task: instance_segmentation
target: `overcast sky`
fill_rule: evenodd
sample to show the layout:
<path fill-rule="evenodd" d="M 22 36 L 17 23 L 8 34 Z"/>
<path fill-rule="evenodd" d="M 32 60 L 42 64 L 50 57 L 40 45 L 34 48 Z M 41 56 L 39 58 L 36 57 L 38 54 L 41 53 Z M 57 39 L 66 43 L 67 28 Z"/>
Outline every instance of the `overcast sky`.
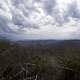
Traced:
<path fill-rule="evenodd" d="M 80 39 L 80 0 L 0 0 L 0 36 L 4 36 L 17 39 L 48 39 Z"/>

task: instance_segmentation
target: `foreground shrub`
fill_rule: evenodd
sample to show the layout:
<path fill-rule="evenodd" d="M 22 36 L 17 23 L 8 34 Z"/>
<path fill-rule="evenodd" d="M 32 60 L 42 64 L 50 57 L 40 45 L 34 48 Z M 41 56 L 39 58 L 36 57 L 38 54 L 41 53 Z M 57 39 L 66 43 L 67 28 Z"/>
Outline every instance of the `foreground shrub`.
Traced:
<path fill-rule="evenodd" d="M 73 56 L 67 55 L 62 57 L 60 56 L 57 57 L 57 58 L 59 66 L 58 67 L 62 69 L 62 73 L 60 78 L 58 79 L 61 80 L 80 80 L 80 57 L 78 56 Z"/>

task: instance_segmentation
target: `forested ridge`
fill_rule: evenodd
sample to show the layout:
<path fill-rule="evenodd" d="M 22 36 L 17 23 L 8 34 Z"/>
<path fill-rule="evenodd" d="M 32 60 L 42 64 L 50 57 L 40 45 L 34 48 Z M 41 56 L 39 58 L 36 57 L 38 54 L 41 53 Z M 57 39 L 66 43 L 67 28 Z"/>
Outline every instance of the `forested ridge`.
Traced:
<path fill-rule="evenodd" d="M 6 41 L 1 40 L 3 41 L 0 41 L 0 72 L 1 80 L 3 76 L 5 78 L 3 79 L 10 80 L 8 79 L 13 80 L 20 78 L 18 79 L 22 80 L 23 79 L 19 77 L 20 76 L 14 78 L 13 76 L 17 67 L 20 67 L 20 65 L 22 66 L 19 71 L 15 72 L 18 73 L 23 69 L 25 64 L 29 64 L 26 67 L 28 67 L 27 69 L 29 73 L 29 78 L 32 77 L 33 79 L 30 79 L 32 80 L 36 80 L 34 79 L 38 80 L 80 80 L 80 76 L 79 78 L 80 72 L 80 43 L 79 45 L 80 41 L 79 40 L 77 41 L 73 40 L 75 41 L 67 40 L 69 41 L 64 41 L 60 43 L 56 46 L 53 44 L 48 44 L 45 46 L 38 42 L 39 43 L 35 43 L 38 45 L 35 45 L 35 44 L 31 46 L 31 44 L 27 46 L 27 43 L 25 41 L 26 45 L 26 46 L 18 43 Z M 13 72 L 11 72 L 12 76 L 12 78 L 6 78 L 6 77 L 2 75 L 7 72 L 5 71 L 10 68 L 13 69 Z M 23 80 L 24 80 L 26 76 L 26 80 L 28 76 L 24 75 L 24 79 Z M 33 78 L 33 74 L 35 73 L 35 77 Z M 27 72 L 25 67 L 25 71 L 23 73 Z M 18 75 L 22 75 L 23 78 L 23 75 L 21 74 Z M 37 79 L 36 77 L 37 75 L 38 77 Z M 10 73 L 5 74 L 7 75 Z M 34 44 L 34 41 L 33 42 Z"/>

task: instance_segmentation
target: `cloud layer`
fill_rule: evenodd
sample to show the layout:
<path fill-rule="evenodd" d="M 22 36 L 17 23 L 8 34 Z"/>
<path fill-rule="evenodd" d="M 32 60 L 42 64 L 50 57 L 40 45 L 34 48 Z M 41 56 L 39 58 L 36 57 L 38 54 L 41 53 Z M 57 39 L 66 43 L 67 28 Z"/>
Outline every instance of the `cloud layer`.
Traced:
<path fill-rule="evenodd" d="M 78 39 L 80 34 L 80 26 L 79 28 L 80 22 L 80 0 L 0 0 L 0 33 L 11 34 L 9 33 L 13 34 L 24 35 L 27 39 L 28 37 L 26 36 L 32 37 L 32 35 L 36 36 L 34 37 L 35 39 L 38 35 L 39 36 L 38 38 L 43 38 L 60 39 L 69 39 L 71 38 Z"/>

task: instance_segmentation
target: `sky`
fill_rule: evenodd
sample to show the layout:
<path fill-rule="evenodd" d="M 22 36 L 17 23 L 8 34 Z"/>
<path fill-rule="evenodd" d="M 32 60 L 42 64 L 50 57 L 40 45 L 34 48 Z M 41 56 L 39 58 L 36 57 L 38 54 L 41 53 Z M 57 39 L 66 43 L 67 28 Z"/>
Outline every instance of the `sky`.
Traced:
<path fill-rule="evenodd" d="M 14 39 L 80 39 L 80 0 L 0 0 L 0 37 L 4 37 Z"/>

